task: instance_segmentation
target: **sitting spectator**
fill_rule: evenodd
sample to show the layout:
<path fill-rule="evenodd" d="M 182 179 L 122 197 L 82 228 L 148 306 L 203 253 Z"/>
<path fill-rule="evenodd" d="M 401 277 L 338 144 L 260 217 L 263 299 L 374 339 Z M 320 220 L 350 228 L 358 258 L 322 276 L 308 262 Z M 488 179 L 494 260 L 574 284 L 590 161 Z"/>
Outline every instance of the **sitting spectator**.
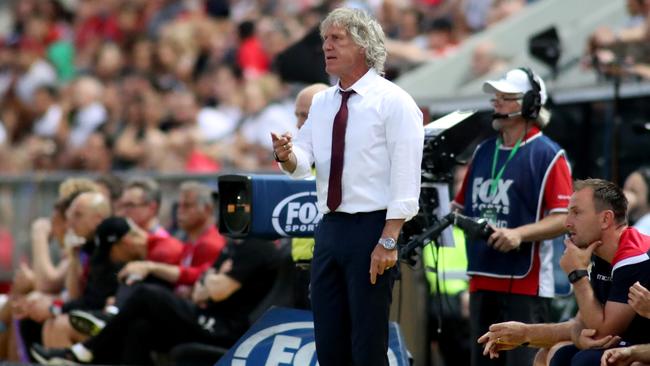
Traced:
<path fill-rule="evenodd" d="M 67 225 L 66 212 L 76 198 L 83 192 L 98 192 L 98 186 L 90 180 L 82 178 L 70 178 L 61 183 L 59 190 L 59 198 L 55 204 L 50 219 L 42 218 L 35 220 L 32 224 L 32 264 L 35 275 L 35 290 L 47 293 L 56 293 L 62 290 L 66 273 L 69 265 L 68 251 L 65 250 L 64 241 Z M 61 260 L 55 265 L 49 247 L 50 239 L 56 241 L 62 254 Z"/>
<path fill-rule="evenodd" d="M 292 115 L 292 108 L 282 101 L 282 84 L 277 77 L 268 75 L 261 78 L 247 81 L 244 87 L 244 95 L 245 99 L 244 108 L 245 115 L 241 123 L 241 127 L 238 132 L 238 140 L 233 148 L 234 152 L 231 156 L 234 166 L 239 169 L 250 170 L 256 170 L 264 168 L 275 168 L 275 164 L 272 159 L 272 146 L 268 137 L 272 131 L 296 133 L 295 120 Z"/>
<path fill-rule="evenodd" d="M 414 44 L 390 40 L 386 40 L 386 45 L 389 56 L 415 63 L 420 63 L 442 58 L 454 53 L 458 45 L 453 34 L 453 24 L 448 18 L 439 18 L 432 21 L 427 32 L 427 39 L 426 48 L 421 48 Z"/>
<path fill-rule="evenodd" d="M 219 164 L 204 153 L 201 148 L 203 143 L 219 139 L 231 133 L 235 127 L 232 120 L 221 111 L 208 107 L 201 108 L 198 104 L 195 95 L 187 91 L 181 91 L 170 94 L 170 100 L 172 113 L 171 117 L 160 126 L 168 134 L 167 143 L 168 152 L 171 153 L 171 161 L 169 154 L 162 163 L 161 169 L 174 170 L 213 172 L 220 169 Z M 193 165 L 200 159 L 203 163 L 200 168 Z"/>
<path fill-rule="evenodd" d="M 35 135 L 45 138 L 55 138 L 62 118 L 62 111 L 61 106 L 57 103 L 58 95 L 57 89 L 51 86 L 44 85 L 37 88 L 34 93 L 34 100 L 32 108 L 36 118 L 33 123 L 33 131 Z"/>
<path fill-rule="evenodd" d="M 189 297 L 190 288 L 201 275 L 219 256 L 225 244 L 225 240 L 219 233 L 215 225 L 214 214 L 214 205 L 211 189 L 206 185 L 196 182 L 189 181 L 181 184 L 180 189 L 177 217 L 179 226 L 183 231 L 183 241 L 185 245 L 179 262 L 175 264 L 166 264 L 149 261 L 135 261 L 128 264 L 120 271 L 119 277 L 126 280 L 127 285 L 135 282 L 138 278 L 142 279 L 150 275 L 175 285 L 179 294 Z"/>
<path fill-rule="evenodd" d="M 71 330 L 67 313 L 73 310 L 97 310 L 103 308 L 108 298 L 116 295 L 118 288 L 117 273 L 125 264 L 135 260 L 150 260 L 155 262 L 170 263 L 174 264 L 179 261 L 183 244 L 169 237 L 164 240 L 149 235 L 129 219 L 113 216 L 102 221 L 96 229 L 95 238 L 96 247 L 91 260 L 88 277 L 82 296 L 78 299 L 66 302 L 61 306 L 60 313 L 54 308 L 54 318 L 46 322 L 43 329 L 43 344 L 50 346 L 67 346 L 83 338 Z"/>
<path fill-rule="evenodd" d="M 594 68 L 596 72 L 606 77 L 624 77 L 628 76 L 639 77 L 646 79 L 650 78 L 650 56 L 647 45 L 648 30 L 650 26 L 648 15 L 650 11 L 650 3 L 646 0 L 626 0 L 628 16 L 624 24 L 617 28 L 602 26 L 598 27 L 590 36 L 588 40 L 585 64 Z"/>
<path fill-rule="evenodd" d="M 157 168 L 161 157 L 156 156 L 155 151 L 160 151 L 163 147 L 166 140 L 164 134 L 159 127 L 164 111 L 159 108 L 161 101 L 159 96 L 153 92 L 149 92 L 144 95 L 138 95 L 127 103 L 126 108 L 125 117 L 125 125 L 116 138 L 114 150 L 115 156 L 113 163 L 113 169 L 123 170 L 132 168 L 149 169 Z"/>
<path fill-rule="evenodd" d="M 495 50 L 496 44 L 488 39 L 477 44 L 472 52 L 471 65 L 471 71 L 469 74 L 467 81 L 482 77 L 492 73 L 502 72 L 506 68 L 507 64 L 502 58 L 498 56 Z"/>
<path fill-rule="evenodd" d="M 484 345 L 484 355 L 496 358 L 500 351 L 509 350 L 522 346 L 528 346 L 547 349 L 559 342 L 572 341 L 555 347 L 555 352 L 550 361 L 550 365 L 598 365 L 605 348 L 616 345 L 621 340 L 634 344 L 650 342 L 646 331 L 650 321 L 636 314 L 634 309 L 628 301 L 628 289 L 637 282 L 647 287 L 650 282 L 650 262 L 647 253 L 650 248 L 650 238 L 627 226 L 626 218 L 627 202 L 622 190 L 612 183 L 597 179 L 576 182 L 565 224 L 570 236 L 565 240 L 566 250 L 560 261 L 561 268 L 568 274 L 569 280 L 573 285 L 579 311 L 575 318 L 567 322 L 556 324 L 526 324 L 518 322 L 508 322 L 490 325 L 489 331 L 477 340 Z M 546 357 L 543 350 L 537 357 Z"/>
<path fill-rule="evenodd" d="M 76 80 L 73 87 L 72 102 L 72 106 L 74 109 L 74 118 L 70 121 L 68 142 L 72 148 L 79 148 L 84 145 L 93 132 L 97 130 L 107 119 L 107 112 L 105 107 L 101 102 L 104 88 L 100 81 L 93 77 L 84 76 Z M 65 112 L 69 112 L 64 109 L 64 118 L 66 117 Z"/>
<path fill-rule="evenodd" d="M 488 27 L 497 23 L 519 12 L 524 8 L 526 4 L 526 0 L 493 0 L 491 6 L 491 7 L 487 15 L 487 23 Z"/>
<path fill-rule="evenodd" d="M 134 178 L 128 181 L 121 197 L 119 205 L 121 210 L 124 215 L 132 220 L 137 225 L 149 233 L 158 236 L 168 236 L 170 235 L 164 227 L 159 223 L 158 216 L 162 198 L 159 186 L 157 182 L 151 178 L 141 177 L 139 178 Z"/>
<path fill-rule="evenodd" d="M 17 58 L 17 65 L 22 73 L 15 82 L 15 91 L 21 103 L 27 106 L 33 103 L 35 90 L 44 85 L 54 85 L 56 82 L 56 71 L 44 58 L 44 50 L 42 46 L 37 44 L 35 40 L 26 37 L 19 42 Z M 42 19 L 36 18 L 31 21 L 39 23 Z"/>
<path fill-rule="evenodd" d="M 270 290 L 275 279 L 279 252 L 272 242 L 255 239 L 247 239 L 229 242 L 223 253 L 203 279 L 195 284 L 191 301 L 178 298 L 172 294 L 157 287 L 141 286 L 128 300 L 122 309 L 97 336 L 66 349 L 47 349 L 39 345 L 32 346 L 31 353 L 40 364 L 54 364 L 58 362 L 71 362 L 142 365 L 151 364 L 150 351 L 166 352 L 176 345 L 189 342 L 198 342 L 229 347 L 249 328 L 249 314 Z"/>
<path fill-rule="evenodd" d="M 629 219 L 635 228 L 645 235 L 650 235 L 650 167 L 641 167 L 630 174 L 626 179 L 623 187 L 628 203 L 628 213 Z"/>
<path fill-rule="evenodd" d="M 65 284 L 70 298 L 75 299 L 81 295 L 81 281 L 85 258 L 94 248 L 93 238 L 95 229 L 100 222 L 111 213 L 104 196 L 97 192 L 90 191 L 81 193 L 74 197 L 66 213 L 66 223 L 68 228 L 63 240 L 64 249 L 69 262 L 68 267 L 65 271 Z M 54 299 L 41 293 L 32 293 L 24 304 L 18 307 L 25 312 L 21 315 L 32 319 L 38 322 L 42 322 L 51 316 L 50 307 L 53 303 Z M 41 246 L 42 237 L 37 236 L 37 244 Z M 39 264 L 48 260 L 40 258 L 39 253 Z M 48 265 L 43 267 L 39 270 L 47 270 Z M 50 280 L 57 280 L 54 275 Z M 51 276 L 44 275 L 45 279 Z M 40 247 L 38 253 L 42 251 Z"/>
<path fill-rule="evenodd" d="M 69 263 L 65 276 L 65 282 L 67 301 L 50 294 L 45 294 L 41 292 L 32 292 L 19 303 L 14 305 L 14 314 L 21 319 L 20 327 L 24 342 L 30 344 L 38 339 L 46 327 L 41 328 L 41 324 L 54 317 L 57 312 L 67 310 L 76 304 L 89 302 L 103 304 L 106 298 L 101 298 L 102 291 L 91 286 L 84 288 L 84 279 L 92 277 L 92 275 L 88 270 L 88 259 L 94 248 L 94 237 L 95 231 L 100 222 L 111 214 L 108 200 L 99 192 L 81 192 L 72 202 L 66 213 L 66 223 L 68 228 L 64 238 L 64 246 Z M 99 291 L 99 296 L 89 295 L 95 291 Z"/>

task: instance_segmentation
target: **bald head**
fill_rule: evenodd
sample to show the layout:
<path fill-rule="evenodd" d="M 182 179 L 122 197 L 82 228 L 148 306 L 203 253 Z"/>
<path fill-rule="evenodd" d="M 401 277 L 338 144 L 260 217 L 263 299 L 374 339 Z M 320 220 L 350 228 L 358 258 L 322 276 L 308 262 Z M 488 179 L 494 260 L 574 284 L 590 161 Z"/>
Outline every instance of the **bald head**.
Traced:
<path fill-rule="evenodd" d="M 306 87 L 299 92 L 296 98 L 295 107 L 295 114 L 297 118 L 297 126 L 299 130 L 305 122 L 308 116 L 309 111 L 312 101 L 314 95 L 319 92 L 328 88 L 328 86 L 321 83 L 317 83 Z"/>
<path fill-rule="evenodd" d="M 100 222 L 111 214 L 109 202 L 104 195 L 98 192 L 84 192 L 74 199 L 67 212 L 66 212 L 68 227 L 73 230 L 76 235 L 90 240 L 94 234 L 96 228 Z"/>

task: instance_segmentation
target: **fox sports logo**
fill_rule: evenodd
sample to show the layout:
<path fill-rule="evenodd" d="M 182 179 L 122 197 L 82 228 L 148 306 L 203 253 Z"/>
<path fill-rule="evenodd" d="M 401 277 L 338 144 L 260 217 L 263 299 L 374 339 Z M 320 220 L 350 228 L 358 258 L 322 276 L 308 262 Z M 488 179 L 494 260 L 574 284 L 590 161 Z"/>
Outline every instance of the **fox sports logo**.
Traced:
<path fill-rule="evenodd" d="M 292 234 L 307 234 L 311 235 L 322 218 L 322 214 L 318 210 L 316 203 L 316 191 L 310 192 L 300 192 L 287 197 L 278 203 L 273 210 L 272 215 L 272 224 L 275 231 L 282 236 L 289 236 Z"/>
<path fill-rule="evenodd" d="M 313 338 L 313 322 L 306 321 L 285 323 L 271 326 L 253 334 L 238 346 L 234 352 L 231 366 L 252 366 L 256 365 L 275 366 L 291 365 L 296 366 L 318 366 L 315 342 Z M 390 366 L 398 366 L 399 364 L 395 353 L 389 348 L 387 355 Z"/>

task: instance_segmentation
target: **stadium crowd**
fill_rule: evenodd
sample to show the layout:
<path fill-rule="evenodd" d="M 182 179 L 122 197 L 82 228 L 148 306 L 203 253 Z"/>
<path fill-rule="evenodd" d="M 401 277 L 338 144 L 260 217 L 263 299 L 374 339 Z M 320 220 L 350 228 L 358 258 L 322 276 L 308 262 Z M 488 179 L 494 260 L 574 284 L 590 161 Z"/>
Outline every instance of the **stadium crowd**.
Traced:
<path fill-rule="evenodd" d="M 197 0 L 23 0 L 3 2 L 4 21 L 0 21 L 0 169 L 5 173 L 62 170 L 104 172 L 129 169 L 163 172 L 215 172 L 225 168 L 250 171 L 276 169 L 271 158 L 271 145 L 267 138 L 269 130 L 295 132 L 292 99 L 302 84 L 283 80 L 274 67 L 276 56 L 316 27 L 326 12 L 339 5 L 363 7 L 379 18 L 389 38 L 389 76 L 393 77 L 414 64 L 439 58 L 452 53 L 465 38 L 520 10 L 527 3 L 522 0 L 492 1 L 472 0 L 468 1 L 404 0 L 381 1 Z M 479 49 L 476 70 L 488 70 L 493 59 Z"/>
<path fill-rule="evenodd" d="M 0 4 L 6 10 L 0 22 L 0 172 L 5 175 L 32 172 L 71 171 L 99 174 L 121 171 L 126 180 L 71 178 L 61 183 L 50 217 L 34 220 L 30 232 L 30 259 L 17 268 L 8 301 L 0 307 L 0 359 L 43 362 L 66 361 L 109 364 L 151 364 L 155 356 L 183 343 L 198 342 L 228 348 L 248 329 L 257 306 L 271 290 L 284 255 L 280 243 L 255 239 L 233 240 L 220 235 L 215 222 L 215 195 L 210 186 L 191 180 L 183 182 L 171 197 L 162 197 L 156 181 L 146 177 L 146 172 L 218 173 L 223 170 L 250 171 L 277 170 L 269 132 L 297 132 L 294 98 L 303 85 L 320 80 L 286 80 L 277 68 L 277 56 L 311 32 L 331 9 L 344 5 L 364 8 L 378 18 L 388 37 L 387 77 L 392 79 L 415 65 L 450 56 L 466 38 L 521 10 L 530 0 L 356 0 L 14 0 Z M 599 29 L 593 34 L 586 55 L 599 68 L 645 41 L 648 1 L 629 1 L 630 23 L 624 30 Z M 648 167 L 632 172 L 624 187 L 629 205 L 629 217 L 640 231 L 647 233 L 650 203 Z M 478 43 L 472 55 L 472 79 L 506 68 L 504 61 L 494 54 L 494 42 Z M 626 73 L 606 67 L 604 74 L 650 78 L 642 56 L 621 58 Z M 466 332 L 469 313 L 466 281 L 454 294 L 459 332 Z M 171 224 L 160 220 L 162 200 L 177 202 Z M 506 349 L 495 340 L 491 356 Z M 464 355 L 469 357 L 468 345 L 463 344 Z"/>

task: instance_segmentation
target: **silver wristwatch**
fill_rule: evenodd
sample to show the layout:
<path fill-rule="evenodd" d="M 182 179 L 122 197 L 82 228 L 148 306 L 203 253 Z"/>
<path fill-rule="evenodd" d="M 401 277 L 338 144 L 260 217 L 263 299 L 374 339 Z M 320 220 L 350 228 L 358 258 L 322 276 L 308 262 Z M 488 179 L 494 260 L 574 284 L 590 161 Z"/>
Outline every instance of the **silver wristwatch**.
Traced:
<path fill-rule="evenodd" d="M 380 238 L 378 241 L 378 243 L 382 245 L 385 249 L 390 250 L 392 250 L 396 248 L 396 240 L 390 237 L 386 237 L 384 238 Z"/>

